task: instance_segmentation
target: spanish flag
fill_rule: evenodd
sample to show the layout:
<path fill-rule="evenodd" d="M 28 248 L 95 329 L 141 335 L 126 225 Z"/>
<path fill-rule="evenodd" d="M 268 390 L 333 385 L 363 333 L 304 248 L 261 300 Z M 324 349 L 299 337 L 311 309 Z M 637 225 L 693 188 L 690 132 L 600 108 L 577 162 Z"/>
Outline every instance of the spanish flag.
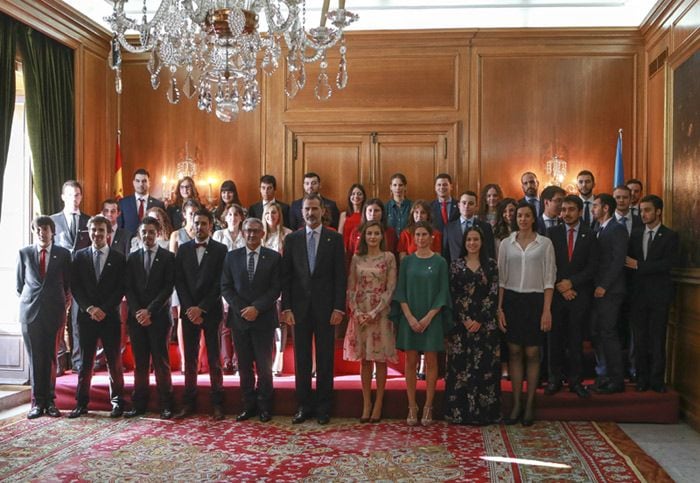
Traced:
<path fill-rule="evenodd" d="M 123 188 L 122 173 L 122 163 L 120 145 L 120 141 L 121 140 L 117 139 L 116 147 L 114 168 L 113 183 L 113 197 L 118 200 L 122 198 L 124 194 Z"/>

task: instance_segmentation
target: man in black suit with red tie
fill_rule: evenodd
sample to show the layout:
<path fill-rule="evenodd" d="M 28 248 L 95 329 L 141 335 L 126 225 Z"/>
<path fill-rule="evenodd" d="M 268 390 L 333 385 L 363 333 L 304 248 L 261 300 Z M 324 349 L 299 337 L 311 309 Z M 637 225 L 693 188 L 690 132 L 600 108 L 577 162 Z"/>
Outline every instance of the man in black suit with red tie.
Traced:
<path fill-rule="evenodd" d="M 592 213 L 598 225 L 599 264 L 594 280 L 592 323 L 593 342 L 599 359 L 599 366 L 602 361 L 605 367 L 603 374 L 599 374 L 595 387 L 596 393 L 607 394 L 624 392 L 624 375 L 621 348 L 618 331 L 619 314 L 626 290 L 624 267 L 629 237 L 625 228 L 615 220 L 613 215 L 616 208 L 616 202 L 612 195 L 604 193 L 595 196 Z"/>
<path fill-rule="evenodd" d="M 111 229 L 111 224 L 103 215 L 96 215 L 88 221 L 88 230 L 92 245 L 76 252 L 72 266 L 71 286 L 73 295 L 78 307 L 77 321 L 80 333 L 79 342 L 83 360 L 79 373 L 76 395 L 77 405 L 69 414 L 69 418 L 76 418 L 88 413 L 89 393 L 97 344 L 98 340 L 102 342 L 109 372 L 110 382 L 110 397 L 112 405 L 111 417 L 118 417 L 122 415 L 124 406 L 123 393 L 124 384 L 122 363 L 120 351 L 121 325 L 119 306 L 124 293 L 125 256 L 107 246 L 107 237 Z"/>
<path fill-rule="evenodd" d="M 671 270 L 677 261 L 679 242 L 678 234 L 661 223 L 662 219 L 663 202 L 661 198 L 655 195 L 647 195 L 640 200 L 640 212 L 645 228 L 633 232 L 629 247 L 629 255 L 626 260 L 626 266 L 633 270 L 631 319 L 634 329 L 635 352 L 637 376 L 637 391 L 645 391 L 650 388 L 657 392 L 666 392 L 665 381 L 665 361 L 666 327 L 669 307 L 673 296 L 673 286 Z"/>
<path fill-rule="evenodd" d="M 124 228 L 130 233 L 135 234 L 141 220 L 151 207 L 158 207 L 165 209 L 164 203 L 149 195 L 150 185 L 150 174 L 146 169 L 140 168 L 134 172 L 133 180 L 134 194 L 122 198 L 119 202 L 120 213 L 118 222 L 120 227 Z"/>
<path fill-rule="evenodd" d="M 454 199 L 451 195 L 452 191 L 452 179 L 450 175 L 446 173 L 440 173 L 435 178 L 435 187 L 436 199 L 431 202 L 431 211 L 432 223 L 435 229 L 441 231 L 442 241 L 442 254 L 445 258 L 449 259 L 450 254 L 448 225 L 452 222 L 459 219 L 460 215 L 458 200 Z"/>
<path fill-rule="evenodd" d="M 49 216 L 38 216 L 32 222 L 32 231 L 34 235 L 34 244 L 20 250 L 17 268 L 16 287 L 19 298 L 19 315 L 25 347 L 29 356 L 32 407 L 27 415 L 27 419 L 34 419 L 46 414 L 52 417 L 60 417 L 61 413 L 55 406 L 56 353 L 57 341 L 66 318 L 66 311 L 71 302 L 70 282 L 71 254 L 68 250 L 53 243 L 55 224 Z"/>
<path fill-rule="evenodd" d="M 565 368 L 570 391 L 585 399 L 591 395 L 582 383 L 583 333 L 590 307 L 593 290 L 593 280 L 596 273 L 598 258 L 598 244 L 595 235 L 589 226 L 581 222 L 583 204 L 579 196 L 569 195 L 562 202 L 561 215 L 564 223 L 548 229 L 548 236 L 551 240 L 555 251 L 557 271 L 557 278 L 552 305 L 552 328 L 549 339 L 550 348 L 549 361 L 549 383 L 545 389 L 545 394 L 552 395 L 560 391 Z"/>
<path fill-rule="evenodd" d="M 262 221 L 256 218 L 247 218 L 243 224 L 243 231 L 246 241 L 246 246 L 227 253 L 221 279 L 222 294 L 229 305 L 227 324 L 231 327 L 237 356 L 244 410 L 237 416 L 236 421 L 244 421 L 258 414 L 261 423 L 270 421 L 273 388 L 272 359 L 275 330 L 278 326 L 277 307 L 276 303 L 281 290 L 281 256 L 273 250 L 260 246 L 264 232 Z M 257 371 L 257 391 L 255 387 L 255 375 Z"/>
<path fill-rule="evenodd" d="M 329 423 L 333 396 L 333 374 L 335 347 L 335 328 L 343 320 L 346 300 L 346 282 L 344 245 L 342 235 L 324 227 L 321 222 L 324 210 L 321 198 L 315 194 L 307 195 L 303 199 L 303 213 L 306 225 L 304 229 L 291 233 L 286 237 L 282 271 L 284 279 L 282 297 L 283 316 L 286 323 L 294 328 L 295 376 L 296 392 L 299 408 L 292 420 L 293 424 L 303 423 L 315 413 L 319 424 Z M 315 401 L 311 389 L 312 356 L 312 343 L 315 338 L 316 348 L 317 390 Z"/>
<path fill-rule="evenodd" d="M 174 417 L 180 419 L 194 413 L 196 407 L 197 385 L 197 375 L 199 360 L 200 335 L 203 330 L 207 351 L 211 389 L 211 400 L 213 407 L 213 419 L 218 420 L 224 419 L 223 406 L 223 374 L 220 359 L 219 327 L 223 314 L 221 298 L 221 275 L 227 250 L 226 245 L 212 240 L 210 236 L 213 225 L 213 216 L 207 209 L 200 209 L 194 215 L 195 238 L 179 246 L 175 260 L 175 284 L 180 303 L 183 336 L 185 349 L 185 387 L 183 407 Z"/>
<path fill-rule="evenodd" d="M 162 228 L 158 220 L 151 217 L 144 217 L 139 228 L 139 233 L 143 247 L 129 255 L 126 268 L 126 296 L 129 310 L 127 322 L 135 363 L 134 378 L 134 388 L 132 396 L 132 409 L 124 413 L 125 418 L 145 414 L 148 405 L 149 391 L 149 370 L 151 362 L 155 373 L 161 419 L 170 419 L 173 415 L 172 386 L 169 355 L 169 345 L 172 322 L 170 304 L 175 276 L 175 258 L 174 254 L 158 246 L 156 239 Z"/>

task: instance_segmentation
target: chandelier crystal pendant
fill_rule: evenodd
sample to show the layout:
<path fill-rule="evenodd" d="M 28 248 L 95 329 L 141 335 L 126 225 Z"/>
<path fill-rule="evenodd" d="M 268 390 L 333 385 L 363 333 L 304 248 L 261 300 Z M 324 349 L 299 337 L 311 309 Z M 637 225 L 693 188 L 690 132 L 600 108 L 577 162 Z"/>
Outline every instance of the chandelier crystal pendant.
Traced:
<path fill-rule="evenodd" d="M 319 101 L 330 99 L 333 90 L 328 73 L 327 51 L 338 45 L 340 58 L 335 84 L 337 90 L 347 87 L 348 75 L 344 30 L 358 19 L 357 15 L 345 10 L 345 0 L 339 0 L 339 9 L 328 12 L 329 0 L 324 0 L 320 26 L 306 30 L 306 0 L 162 0 L 152 18 L 148 19 L 147 1 L 143 0 L 141 23 L 126 16 L 124 9 L 125 0 L 115 0 L 113 14 L 105 19 L 113 31 L 110 65 L 115 72 L 115 87 L 118 94 L 122 91 L 121 68 L 121 49 L 134 53 L 151 53 L 147 65 L 152 88 L 159 89 L 163 70 L 168 77 L 166 95 L 170 103 L 177 104 L 183 95 L 188 98 L 197 97 L 197 107 L 206 112 L 214 112 L 219 120 L 226 122 L 234 121 L 240 111 L 251 112 L 259 105 L 261 98 L 257 76 L 260 70 L 271 76 L 279 66 L 283 40 L 287 48 L 285 90 L 287 96 L 293 98 L 306 84 L 305 64 L 319 62 L 320 70 L 314 92 Z M 267 32 L 263 35 L 257 30 L 261 11 L 267 24 Z M 138 33 L 138 42 L 132 45 L 127 38 L 127 32 Z"/>

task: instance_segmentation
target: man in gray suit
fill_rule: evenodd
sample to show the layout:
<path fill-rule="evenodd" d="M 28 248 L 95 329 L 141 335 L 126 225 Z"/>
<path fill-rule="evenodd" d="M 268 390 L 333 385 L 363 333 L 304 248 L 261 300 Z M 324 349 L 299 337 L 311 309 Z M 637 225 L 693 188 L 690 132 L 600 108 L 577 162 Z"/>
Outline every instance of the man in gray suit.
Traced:
<path fill-rule="evenodd" d="M 63 183 L 61 197 L 64 206 L 62 211 L 50 216 L 55 225 L 54 238 L 54 243 L 69 250 L 71 254 L 78 250 L 90 246 L 90 241 L 87 231 L 88 216 L 80 211 L 80 205 L 82 201 L 82 187 L 77 180 L 69 180 Z M 68 359 L 71 359 L 73 371 L 79 372 L 82 359 L 79 346 L 79 333 L 76 316 L 77 308 L 74 303 L 70 315 L 71 323 L 66 338 L 65 331 L 65 322 L 61 332 L 57 360 L 57 376 L 62 375 L 69 366 Z M 66 339 L 70 342 L 70 351 L 69 351 Z"/>
<path fill-rule="evenodd" d="M 24 342 L 29 358 L 30 375 L 32 391 L 32 407 L 27 416 L 30 420 L 46 414 L 52 417 L 60 417 L 61 413 L 55 406 L 56 348 L 60 330 L 65 323 L 66 311 L 71 301 L 70 282 L 71 254 L 67 249 L 60 247 L 53 242 L 55 224 L 49 216 L 37 216 L 31 224 L 36 243 L 20 250 L 17 268 L 17 292 L 20 297 L 19 314 Z"/>
<path fill-rule="evenodd" d="M 226 253 L 221 281 L 222 294 L 229 305 L 227 324 L 231 327 L 237 354 L 244 408 L 235 420 L 242 421 L 252 418 L 257 413 L 261 422 L 269 422 L 273 389 L 272 358 L 275 329 L 278 325 L 276 301 L 281 291 L 281 256 L 273 250 L 260 246 L 264 232 L 262 222 L 256 218 L 247 218 L 243 225 L 243 232 L 246 239 L 246 246 Z M 255 390 L 255 372 L 257 373 L 258 386 Z"/>

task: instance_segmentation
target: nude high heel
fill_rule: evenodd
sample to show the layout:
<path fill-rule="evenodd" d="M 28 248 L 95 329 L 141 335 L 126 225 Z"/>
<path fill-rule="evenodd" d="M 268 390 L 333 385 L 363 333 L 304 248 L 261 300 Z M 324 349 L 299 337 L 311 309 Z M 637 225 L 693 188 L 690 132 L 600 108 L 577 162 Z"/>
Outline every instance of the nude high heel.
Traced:
<path fill-rule="evenodd" d="M 408 415 L 406 421 L 409 426 L 416 426 L 418 423 L 418 406 L 412 406 L 414 407 L 409 406 L 408 411 Z"/>
<path fill-rule="evenodd" d="M 433 423 L 432 412 L 432 406 L 425 406 L 423 410 L 423 413 L 421 421 L 422 426 L 428 426 L 432 424 Z"/>

